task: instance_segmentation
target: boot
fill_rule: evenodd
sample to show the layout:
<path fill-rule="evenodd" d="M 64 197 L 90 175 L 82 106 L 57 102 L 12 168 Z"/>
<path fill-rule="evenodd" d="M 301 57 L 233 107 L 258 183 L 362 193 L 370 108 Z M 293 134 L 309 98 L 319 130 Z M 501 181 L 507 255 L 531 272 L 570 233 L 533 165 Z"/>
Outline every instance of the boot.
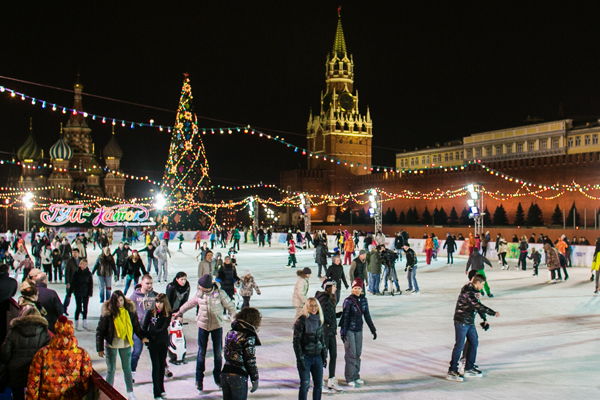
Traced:
<path fill-rule="evenodd" d="M 87 320 L 85 318 L 83 321 L 82 327 L 83 325 L 83 329 L 87 330 L 88 328 Z"/>
<path fill-rule="evenodd" d="M 329 378 L 327 381 L 327 388 L 331 390 L 334 390 L 340 392 L 342 391 L 342 389 L 338 384 L 338 382 L 336 378 L 335 377 L 333 378 Z"/>
<path fill-rule="evenodd" d="M 77 320 L 75 320 L 75 330 L 79 330 L 79 321 Z"/>

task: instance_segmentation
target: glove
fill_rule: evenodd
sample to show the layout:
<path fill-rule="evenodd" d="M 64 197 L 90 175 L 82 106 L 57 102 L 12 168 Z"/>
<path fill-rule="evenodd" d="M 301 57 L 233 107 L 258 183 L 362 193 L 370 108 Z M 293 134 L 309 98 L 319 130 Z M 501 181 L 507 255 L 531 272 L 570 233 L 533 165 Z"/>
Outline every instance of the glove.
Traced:
<path fill-rule="evenodd" d="M 341 335 L 341 339 L 344 344 L 347 338 L 346 335 Z"/>
<path fill-rule="evenodd" d="M 327 366 L 327 359 L 324 359 L 323 362 L 323 368 L 326 368 Z"/>
<path fill-rule="evenodd" d="M 250 391 L 252 393 L 253 393 L 257 390 L 259 385 L 258 380 L 250 382 L 252 383 L 252 387 Z"/>
<path fill-rule="evenodd" d="M 297 361 L 297 367 L 299 371 L 305 371 L 306 369 L 306 365 L 304 361 Z"/>
<path fill-rule="evenodd" d="M 375 332 L 371 333 L 373 334 L 373 340 L 376 340 L 377 338 L 377 333 Z"/>
<path fill-rule="evenodd" d="M 408 268 L 409 267 L 405 267 L 405 270 L 403 271 L 407 272 Z"/>

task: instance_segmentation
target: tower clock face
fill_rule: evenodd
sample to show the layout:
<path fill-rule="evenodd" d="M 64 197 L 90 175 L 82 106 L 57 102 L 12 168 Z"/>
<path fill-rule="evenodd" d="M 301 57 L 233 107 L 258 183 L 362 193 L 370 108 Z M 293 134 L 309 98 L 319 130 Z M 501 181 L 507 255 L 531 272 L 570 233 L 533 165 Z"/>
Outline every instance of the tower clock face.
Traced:
<path fill-rule="evenodd" d="M 343 111 L 349 111 L 353 109 L 354 105 L 354 101 L 353 97 L 350 93 L 346 92 L 343 93 L 339 95 L 338 101 L 339 105 Z"/>

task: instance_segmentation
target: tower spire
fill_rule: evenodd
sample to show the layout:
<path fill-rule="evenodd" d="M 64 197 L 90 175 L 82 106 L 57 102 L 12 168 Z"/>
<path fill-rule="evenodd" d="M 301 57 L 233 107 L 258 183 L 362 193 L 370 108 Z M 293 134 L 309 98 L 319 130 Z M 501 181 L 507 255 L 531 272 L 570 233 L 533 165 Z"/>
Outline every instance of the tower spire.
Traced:
<path fill-rule="evenodd" d="M 341 19 L 341 6 L 338 9 L 338 20 L 335 38 L 333 48 L 333 56 L 337 55 L 341 59 L 343 58 L 346 52 L 346 46 L 343 31 Z"/>

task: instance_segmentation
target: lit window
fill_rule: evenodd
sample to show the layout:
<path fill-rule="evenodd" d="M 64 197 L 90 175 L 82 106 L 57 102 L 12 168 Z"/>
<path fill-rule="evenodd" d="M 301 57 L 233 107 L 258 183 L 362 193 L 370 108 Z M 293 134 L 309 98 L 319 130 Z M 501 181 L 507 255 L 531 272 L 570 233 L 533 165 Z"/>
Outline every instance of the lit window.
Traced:
<path fill-rule="evenodd" d="M 497 146 L 496 147 L 496 155 L 499 155 L 503 154 L 502 147 L 503 146 L 499 145 Z"/>
<path fill-rule="evenodd" d="M 598 143 L 598 134 L 593 134 L 592 137 L 592 144 L 597 145 Z"/>
<path fill-rule="evenodd" d="M 560 139 L 556 138 L 552 140 L 552 148 L 556 149 L 559 148 L 559 140 Z"/>
<path fill-rule="evenodd" d="M 587 146 L 591 144 L 591 139 L 590 135 L 586 135 L 585 138 L 585 145 Z"/>
<path fill-rule="evenodd" d="M 573 137 L 569 137 L 567 143 L 568 141 L 568 147 L 573 147 Z"/>
<path fill-rule="evenodd" d="M 575 141 L 575 146 L 580 146 L 581 144 L 581 138 L 580 136 L 576 136 Z"/>
<path fill-rule="evenodd" d="M 528 151 L 533 152 L 535 148 L 535 143 L 533 142 L 529 142 L 528 145 Z"/>

